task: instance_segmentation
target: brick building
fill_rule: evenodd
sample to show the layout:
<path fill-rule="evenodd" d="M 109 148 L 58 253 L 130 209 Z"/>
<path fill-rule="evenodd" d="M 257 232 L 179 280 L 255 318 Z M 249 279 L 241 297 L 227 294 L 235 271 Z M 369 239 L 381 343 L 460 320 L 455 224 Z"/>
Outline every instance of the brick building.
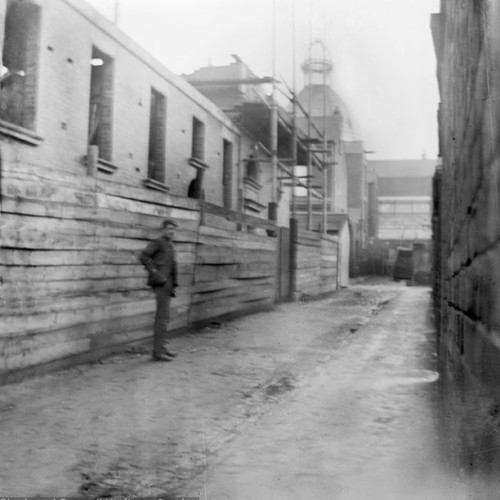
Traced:
<path fill-rule="evenodd" d="M 281 228 L 262 218 L 242 214 L 243 198 L 245 178 L 253 175 L 247 161 L 254 151 L 255 141 L 223 111 L 179 76 L 173 74 L 82 0 L 0 0 L 0 237 L 0 375 L 49 364 L 55 367 L 112 352 L 131 341 L 150 338 L 155 303 L 136 255 L 157 234 L 161 217 L 171 216 L 180 223 L 175 239 L 179 266 L 179 291 L 171 309 L 171 328 L 176 330 L 217 316 L 255 310 L 290 296 L 291 259 L 280 260 Z M 331 292 L 336 286 L 336 239 L 315 239 L 315 279 L 306 280 L 309 268 L 296 281 L 296 290 Z M 258 203 L 267 206 L 266 189 L 262 189 Z"/>
<path fill-rule="evenodd" d="M 444 394 L 452 408 L 447 429 L 461 448 L 459 455 L 464 462 L 459 465 L 469 471 L 482 470 L 494 476 L 498 492 L 499 449 L 500 439 L 498 431 L 500 423 L 498 389 L 500 378 L 500 244 L 499 191 L 500 149 L 500 30 L 500 2 L 496 0 L 465 2 L 457 0 L 442 0 L 440 13 L 432 16 L 432 27 L 437 59 L 437 75 L 441 100 L 438 114 L 440 155 L 442 159 L 442 168 L 435 177 L 434 206 L 434 229 L 436 276 L 434 292 L 437 322 L 439 330 L 441 371 L 444 383 L 447 379 L 456 390 Z"/>
<path fill-rule="evenodd" d="M 245 213 L 264 218 L 275 216 L 280 225 L 289 226 L 290 210 L 289 190 L 284 189 L 285 179 L 290 177 L 290 165 L 285 165 L 279 158 L 291 158 L 291 118 L 282 107 L 277 104 L 277 120 L 276 127 L 278 159 L 276 191 L 274 199 L 272 191 L 273 179 L 271 152 L 271 131 L 272 123 L 271 116 L 272 100 L 264 85 L 271 83 L 272 79 L 268 77 L 258 77 L 237 55 L 233 55 L 233 62 L 227 65 L 203 67 L 183 76 L 189 83 L 221 109 L 253 141 L 250 148 L 245 148 L 243 160 L 243 176 L 241 190 L 241 208 Z M 299 136 L 298 155 L 304 156 L 304 147 Z M 276 204 L 276 214 L 270 214 L 274 209 L 268 206 L 273 200 Z"/>
<path fill-rule="evenodd" d="M 366 248 L 368 227 L 368 177 L 363 142 L 357 139 L 346 105 L 330 85 L 330 75 L 334 66 L 323 51 L 324 47 L 320 40 L 312 44 L 310 54 L 302 67 L 308 84 L 297 93 L 297 150 L 295 206 L 291 208 L 291 170 L 293 126 L 293 103 L 289 104 L 286 109 L 278 105 L 277 141 L 279 177 L 278 218 L 283 226 L 293 209 L 300 227 L 322 232 L 326 221 L 326 233 L 339 235 L 341 242 L 341 284 L 347 286 L 349 274 L 357 273 L 361 249 Z M 258 78 L 238 56 L 233 55 L 234 61 L 228 65 L 203 67 L 183 77 L 218 106 L 255 140 L 254 153 L 246 165 L 259 174 L 258 184 L 254 183 L 251 175 L 245 175 L 243 189 L 243 208 L 250 214 L 253 210 L 258 216 L 266 212 L 266 206 L 259 200 L 265 192 L 270 199 L 270 116 L 271 100 L 263 89 L 263 84 L 271 82 L 269 78 Z"/>
<path fill-rule="evenodd" d="M 0 376 L 3 380 L 50 367 L 69 366 L 123 349 L 129 342 L 150 339 L 155 303 L 137 254 L 158 232 L 162 217 L 173 217 L 179 224 L 175 237 L 179 287 L 171 308 L 170 329 L 177 331 L 217 318 L 257 311 L 290 297 L 333 292 L 338 286 L 338 242 L 335 236 L 293 232 L 266 217 L 271 197 L 268 162 L 257 162 L 270 154 L 258 140 L 261 110 L 246 123 L 237 123 L 184 79 L 171 73 L 85 2 L 78 0 L 0 0 L 0 238 Z M 283 134 L 288 124 L 284 121 L 278 130 Z"/>
<path fill-rule="evenodd" d="M 186 197 L 193 178 L 203 179 L 203 190 L 206 201 L 234 209 L 239 205 L 238 193 L 243 181 L 242 160 L 254 146 L 226 115 L 181 78 L 171 73 L 108 21 L 84 2 L 70 1 L 40 2 L 4 0 L 0 3 L 0 39 L 4 41 L 2 55 L 1 98 L 1 130 L 5 137 L 15 138 L 24 144 L 31 144 L 24 154 L 35 164 L 42 162 L 52 169 L 75 173 L 83 172 L 89 146 L 97 146 L 96 168 L 98 177 L 112 178 L 118 183 L 132 185 Z"/>

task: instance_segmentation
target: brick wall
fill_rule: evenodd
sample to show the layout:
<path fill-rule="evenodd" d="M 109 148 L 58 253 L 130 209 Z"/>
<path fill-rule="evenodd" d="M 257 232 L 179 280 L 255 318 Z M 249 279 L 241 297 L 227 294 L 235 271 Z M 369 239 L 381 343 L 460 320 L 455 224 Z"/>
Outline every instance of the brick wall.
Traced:
<path fill-rule="evenodd" d="M 72 0 L 40 0 L 41 27 L 30 35 L 29 64 L 37 63 L 36 78 L 28 79 L 32 87 L 29 111 L 33 118 L 26 119 L 26 128 L 31 128 L 40 139 L 35 147 L 26 149 L 23 145 L 10 144 L 26 162 L 42 167 L 46 166 L 70 173 L 86 173 L 82 159 L 87 153 L 89 114 L 91 57 L 94 48 L 111 59 L 112 70 L 107 73 L 105 93 L 109 98 L 105 103 L 107 112 L 103 122 L 105 141 L 109 146 L 107 154 L 100 155 L 114 166 L 113 173 L 98 171 L 98 176 L 106 179 L 111 176 L 116 183 L 139 186 L 148 177 L 148 154 L 151 87 L 166 97 L 165 147 L 165 183 L 171 194 L 185 196 L 190 182 L 196 175 L 196 169 L 190 165 L 192 121 L 195 116 L 205 124 L 205 162 L 208 166 L 205 178 L 207 200 L 222 205 L 222 152 L 223 138 L 237 145 L 241 138 L 241 133 L 223 112 L 181 78 L 171 73 L 114 26 L 84 2 Z M 238 193 L 239 148 L 235 148 L 234 170 L 232 192 Z"/>
<path fill-rule="evenodd" d="M 433 17 L 432 24 L 438 62 L 438 78 L 440 90 L 439 127 L 440 147 L 443 163 L 440 181 L 435 183 L 434 204 L 434 236 L 437 249 L 435 253 L 438 280 L 435 284 L 435 303 L 438 309 L 442 375 L 463 373 L 469 386 L 481 387 L 482 401 L 474 410 L 495 417 L 497 430 L 490 435 L 488 443 L 484 443 L 484 434 L 476 426 L 487 421 L 479 419 L 469 427 L 463 441 L 469 468 L 482 459 L 481 455 L 486 448 L 499 449 L 497 388 L 500 377 L 500 214 L 499 194 L 500 142 L 500 76 L 499 1 L 465 2 L 457 0 L 443 0 L 441 13 Z M 468 411 L 473 407 L 467 401 Z M 457 377 L 455 384 L 461 383 Z"/>

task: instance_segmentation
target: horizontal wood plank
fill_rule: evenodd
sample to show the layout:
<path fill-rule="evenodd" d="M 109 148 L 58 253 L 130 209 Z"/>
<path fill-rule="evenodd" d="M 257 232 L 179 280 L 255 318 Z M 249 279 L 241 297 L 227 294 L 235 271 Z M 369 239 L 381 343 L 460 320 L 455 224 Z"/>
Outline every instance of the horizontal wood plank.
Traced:
<path fill-rule="evenodd" d="M 180 285 L 171 304 L 171 328 L 177 328 L 195 322 L 266 306 L 274 302 L 277 284 L 278 248 L 277 227 L 273 222 L 201 203 L 196 200 L 150 191 L 141 186 L 120 184 L 113 180 L 81 176 L 52 169 L 20 164 L 18 169 L 9 165 L 3 170 L 0 269 L 2 283 L 0 301 L 0 352 L 10 352 L 0 362 L 0 369 L 21 367 L 98 349 L 103 346 L 151 335 L 155 308 L 154 293 L 147 287 L 145 271 L 138 260 L 138 254 L 150 241 L 158 236 L 163 217 L 173 217 L 178 223 L 175 239 Z M 298 292 L 314 295 L 335 290 L 337 277 L 338 238 L 300 229 L 298 233 L 296 272 Z"/>

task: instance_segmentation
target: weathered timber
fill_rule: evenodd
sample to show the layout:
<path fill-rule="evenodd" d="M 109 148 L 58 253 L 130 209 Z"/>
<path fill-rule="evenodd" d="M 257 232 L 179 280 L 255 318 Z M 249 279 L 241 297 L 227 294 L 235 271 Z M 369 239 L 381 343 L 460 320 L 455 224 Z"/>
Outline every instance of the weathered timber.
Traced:
<path fill-rule="evenodd" d="M 98 321 L 140 314 L 147 310 L 154 311 L 154 301 L 148 294 L 140 293 L 139 297 L 121 297 L 122 300 L 110 301 L 104 304 L 88 301 L 86 304 L 83 300 L 78 304 L 81 309 L 70 309 L 73 301 L 67 300 L 64 309 L 54 306 L 54 310 L 23 316 L 0 316 L 0 336 L 9 335 L 15 333 L 35 333 L 44 332 L 81 323 L 90 323 Z"/>
<path fill-rule="evenodd" d="M 162 215 L 170 215 L 171 210 L 165 211 L 165 214 L 157 214 L 134 212 L 128 212 L 109 209 L 92 205 L 62 204 L 58 202 L 48 202 L 41 200 L 29 200 L 17 198 L 13 198 L 6 196 L 2 202 L 2 210 L 4 214 L 11 214 L 28 215 L 50 219 L 92 221 L 96 223 L 122 225 L 125 229 L 134 230 L 134 228 L 148 228 L 151 235 L 159 230 Z M 185 219 L 178 215 L 179 227 L 181 233 L 184 229 L 196 231 L 198 225 L 198 221 L 191 218 Z M 188 212 L 182 212 L 182 214 L 188 214 Z"/>
<path fill-rule="evenodd" d="M 240 313 L 246 310 L 256 310 L 268 308 L 270 307 L 273 301 L 270 299 L 249 299 L 245 302 L 239 302 L 235 304 L 228 304 L 216 306 L 207 304 L 202 308 L 193 310 L 190 315 L 190 322 L 197 322 L 216 317 L 234 314 L 238 312 Z"/>
<path fill-rule="evenodd" d="M 33 284 L 40 281 L 75 281 L 77 287 L 79 280 L 99 280 L 137 278 L 146 279 L 146 271 L 140 264 L 136 263 L 132 265 L 122 265 L 118 264 L 114 265 L 103 264 L 89 265 L 33 266 L 2 266 L 0 269 L 0 276 L 2 276 L 3 286 L 15 285 L 19 282 Z M 178 263 L 178 272 L 181 283 L 187 285 L 192 276 L 192 267 L 194 254 L 188 254 L 191 255 L 191 260 L 183 258 L 182 262 Z"/>
<path fill-rule="evenodd" d="M 265 256 L 272 260 L 275 256 L 275 251 L 269 250 L 248 250 L 225 248 L 206 246 L 200 245 L 197 250 L 197 264 L 231 264 L 245 261 L 250 262 L 255 259 L 261 259 Z"/>
<path fill-rule="evenodd" d="M 138 253 L 158 234 L 163 216 L 174 217 L 178 223 L 175 240 L 179 274 L 179 287 L 171 305 L 171 328 L 180 328 L 221 316 L 228 317 L 269 307 L 273 304 L 276 289 L 277 227 L 272 222 L 202 203 L 202 214 L 199 201 L 147 190 L 142 187 L 119 184 L 101 177 L 89 178 L 29 165 L 10 165 L 3 170 L 2 215 L 0 226 L 3 247 L 0 253 L 0 271 L 3 283 L 0 310 L 0 370 L 20 368 L 94 352 L 105 352 L 107 347 L 138 339 L 151 337 L 155 306 L 154 293 L 146 286 L 146 274 L 138 260 Z M 336 278 L 336 242 L 311 231 L 298 234 L 298 276 L 309 294 L 331 291 Z"/>
<path fill-rule="evenodd" d="M 193 303 L 195 303 L 197 298 L 200 300 L 204 300 L 207 298 L 207 294 L 215 295 L 215 292 L 223 292 L 220 296 L 225 296 L 228 294 L 245 293 L 255 287 L 262 287 L 262 290 L 271 289 L 274 284 L 274 276 L 267 276 L 269 277 L 251 278 L 250 282 L 239 279 L 226 279 L 215 282 L 205 282 L 194 285 L 192 291 Z"/>
<path fill-rule="evenodd" d="M 254 242 L 259 241 L 264 242 L 268 242 L 269 245 L 275 245 L 275 238 L 264 235 L 260 235 L 238 231 L 234 231 L 220 230 L 222 229 L 208 227 L 207 225 L 202 225 L 199 229 L 199 235 L 202 240 L 204 236 L 211 237 L 228 239 L 232 240 L 233 239 L 250 242 Z"/>
<path fill-rule="evenodd" d="M 300 294 L 315 295 L 335 291 L 337 286 L 338 237 L 330 235 L 326 235 L 301 229 L 299 229 L 296 239 L 296 291 Z"/>
<path fill-rule="evenodd" d="M 201 205 L 204 215 L 211 215 L 218 216 L 232 222 L 242 225 L 248 225 L 254 227 L 258 227 L 275 231 L 279 228 L 273 222 L 260 218 L 247 215 L 240 212 L 234 212 L 203 201 Z"/>
<path fill-rule="evenodd" d="M 18 198 L 37 199 L 48 201 L 56 201 L 62 203 L 69 203 L 73 200 L 86 200 L 82 193 L 91 193 L 96 200 L 96 194 L 100 193 L 120 198 L 142 202 L 148 204 L 161 206 L 175 210 L 189 211 L 199 214 L 199 204 L 198 200 L 152 191 L 133 185 L 120 184 L 103 178 L 98 180 L 44 167 L 43 169 L 23 163 L 18 163 L 13 169 L 7 161 L 2 167 L 4 176 L 4 191 L 6 196 L 14 196 Z M 71 197 L 71 191 L 81 193 Z"/>
<path fill-rule="evenodd" d="M 143 314 L 121 324 L 119 328 L 111 329 L 113 323 L 108 320 L 99 324 L 99 329 L 90 334 L 87 327 L 84 337 L 75 327 L 71 330 L 66 329 L 58 330 L 53 330 L 44 334 L 32 335 L 19 335 L 15 337 L 0 338 L 0 351 L 6 354 L 0 358 L 0 371 L 23 368 L 85 352 L 97 351 L 106 346 L 115 346 L 136 340 L 141 340 L 151 336 L 151 321 Z"/>
<path fill-rule="evenodd" d="M 238 272 L 239 265 L 238 263 L 234 263 L 221 266 L 207 265 L 198 265 L 196 268 L 196 272 L 194 278 L 194 284 L 206 282 L 212 283 L 218 281 L 237 276 Z"/>

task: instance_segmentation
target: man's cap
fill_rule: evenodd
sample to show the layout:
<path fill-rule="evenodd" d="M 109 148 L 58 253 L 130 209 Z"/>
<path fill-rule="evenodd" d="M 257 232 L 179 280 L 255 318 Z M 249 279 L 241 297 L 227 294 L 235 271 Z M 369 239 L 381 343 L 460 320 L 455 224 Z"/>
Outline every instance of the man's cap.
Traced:
<path fill-rule="evenodd" d="M 172 225 L 176 227 L 178 226 L 177 222 L 174 219 L 170 218 L 165 218 L 162 223 L 162 227 L 164 228 L 168 225 Z"/>

